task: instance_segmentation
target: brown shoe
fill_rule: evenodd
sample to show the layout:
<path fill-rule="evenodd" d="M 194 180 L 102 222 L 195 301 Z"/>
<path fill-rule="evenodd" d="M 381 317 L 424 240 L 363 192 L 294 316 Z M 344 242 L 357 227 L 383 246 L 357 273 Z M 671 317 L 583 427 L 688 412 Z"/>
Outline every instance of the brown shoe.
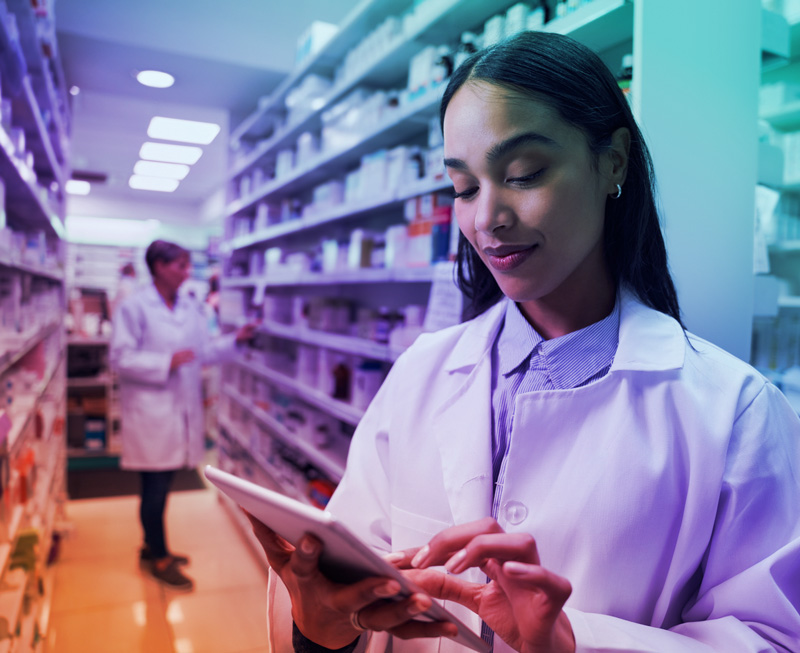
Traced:
<path fill-rule="evenodd" d="M 139 554 L 140 565 L 145 566 L 155 560 L 149 548 L 149 547 L 145 546 L 141 547 Z M 188 565 L 190 561 L 189 557 L 185 555 L 169 553 L 168 557 L 172 559 L 177 565 Z"/>
<path fill-rule="evenodd" d="M 163 584 L 175 590 L 190 591 L 193 589 L 193 581 L 182 573 L 178 567 L 178 565 L 174 560 L 170 560 L 166 567 L 162 568 L 154 561 L 149 564 L 148 571 L 154 578 Z"/>

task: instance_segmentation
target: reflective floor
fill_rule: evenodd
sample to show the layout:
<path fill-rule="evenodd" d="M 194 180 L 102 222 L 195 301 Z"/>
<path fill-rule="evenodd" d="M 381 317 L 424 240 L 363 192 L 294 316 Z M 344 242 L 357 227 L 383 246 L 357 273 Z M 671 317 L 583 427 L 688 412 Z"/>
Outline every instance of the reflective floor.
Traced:
<path fill-rule="evenodd" d="M 141 540 L 137 497 L 91 499 L 68 502 L 67 515 L 70 525 L 57 563 L 47 653 L 266 653 L 266 572 L 213 490 L 171 492 L 167 512 L 168 543 L 172 550 L 192 558 L 184 572 L 196 582 L 193 592 L 185 593 L 166 588 L 139 569 L 138 550 Z"/>

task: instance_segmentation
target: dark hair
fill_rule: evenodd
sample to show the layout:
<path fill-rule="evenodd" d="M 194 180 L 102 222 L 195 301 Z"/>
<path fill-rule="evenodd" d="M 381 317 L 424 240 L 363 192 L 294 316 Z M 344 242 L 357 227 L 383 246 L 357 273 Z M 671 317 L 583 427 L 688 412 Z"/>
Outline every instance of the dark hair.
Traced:
<path fill-rule="evenodd" d="M 174 243 L 162 240 L 154 240 L 148 247 L 145 254 L 145 260 L 151 275 L 155 276 L 155 266 L 157 262 L 170 263 L 177 259 L 190 256 L 188 250 Z"/>
<path fill-rule="evenodd" d="M 482 80 L 534 98 L 555 109 L 562 119 L 579 129 L 586 135 L 591 153 L 596 157 L 611 144 L 611 135 L 622 126 L 630 130 L 631 142 L 627 175 L 621 198 L 607 200 L 604 229 L 604 254 L 616 287 L 626 286 L 645 304 L 672 317 L 681 322 L 677 294 L 668 269 L 666 251 L 655 200 L 655 180 L 649 152 L 627 102 L 611 72 L 594 52 L 569 37 L 546 32 L 524 32 L 472 55 L 454 72 L 445 90 L 440 109 L 440 119 L 442 126 L 449 102 L 462 85 L 469 81 Z M 467 239 L 461 233 L 457 258 L 457 283 L 472 303 L 473 316 L 479 314 L 501 299 L 502 291 Z"/>
<path fill-rule="evenodd" d="M 120 272 L 123 276 L 136 277 L 136 271 L 133 263 L 129 262 L 122 266 Z"/>

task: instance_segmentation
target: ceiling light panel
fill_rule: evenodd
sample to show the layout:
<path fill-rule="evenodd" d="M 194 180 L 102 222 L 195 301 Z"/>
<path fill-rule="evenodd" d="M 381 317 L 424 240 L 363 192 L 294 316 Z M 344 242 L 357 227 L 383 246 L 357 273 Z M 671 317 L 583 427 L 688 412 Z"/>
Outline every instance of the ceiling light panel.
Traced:
<path fill-rule="evenodd" d="M 165 192 L 174 192 L 179 185 L 179 181 L 175 179 L 169 179 L 145 176 L 134 174 L 129 178 L 129 185 L 132 189 Z"/>
<path fill-rule="evenodd" d="M 168 73 L 154 70 L 145 70 L 137 73 L 136 78 L 143 85 L 156 88 L 167 88 L 172 86 L 176 79 Z"/>
<path fill-rule="evenodd" d="M 152 118 L 147 133 L 150 138 L 199 144 L 204 145 L 210 144 L 220 131 L 220 126 L 214 123 L 185 120 L 157 116 Z"/>
<path fill-rule="evenodd" d="M 139 160 L 134 167 L 134 174 L 144 176 L 157 177 L 180 180 L 184 179 L 190 171 L 189 166 L 184 164 L 168 163 L 145 160 Z"/>
<path fill-rule="evenodd" d="M 202 154 L 201 147 L 148 142 L 145 142 L 141 148 L 139 155 L 142 159 L 172 163 L 178 163 L 192 165 L 197 162 Z"/>
<path fill-rule="evenodd" d="M 91 189 L 91 186 L 89 182 L 84 180 L 70 179 L 65 183 L 65 189 L 68 194 L 77 195 L 88 195 Z"/>

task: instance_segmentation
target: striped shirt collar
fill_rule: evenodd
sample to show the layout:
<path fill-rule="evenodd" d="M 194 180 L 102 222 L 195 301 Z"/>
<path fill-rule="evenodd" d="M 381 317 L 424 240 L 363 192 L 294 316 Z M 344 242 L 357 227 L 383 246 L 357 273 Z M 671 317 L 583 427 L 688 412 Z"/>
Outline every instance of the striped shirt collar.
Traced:
<path fill-rule="evenodd" d="M 548 376 L 555 387 L 561 389 L 574 388 L 601 371 L 608 368 L 612 361 L 618 345 L 620 313 L 619 301 L 615 301 L 613 311 L 605 318 L 580 330 L 545 341 L 528 322 L 515 302 L 507 302 L 504 324 L 498 340 L 498 371 L 507 377 L 516 372 L 525 372 L 532 363 Z M 526 369 L 519 369 L 524 363 Z"/>

